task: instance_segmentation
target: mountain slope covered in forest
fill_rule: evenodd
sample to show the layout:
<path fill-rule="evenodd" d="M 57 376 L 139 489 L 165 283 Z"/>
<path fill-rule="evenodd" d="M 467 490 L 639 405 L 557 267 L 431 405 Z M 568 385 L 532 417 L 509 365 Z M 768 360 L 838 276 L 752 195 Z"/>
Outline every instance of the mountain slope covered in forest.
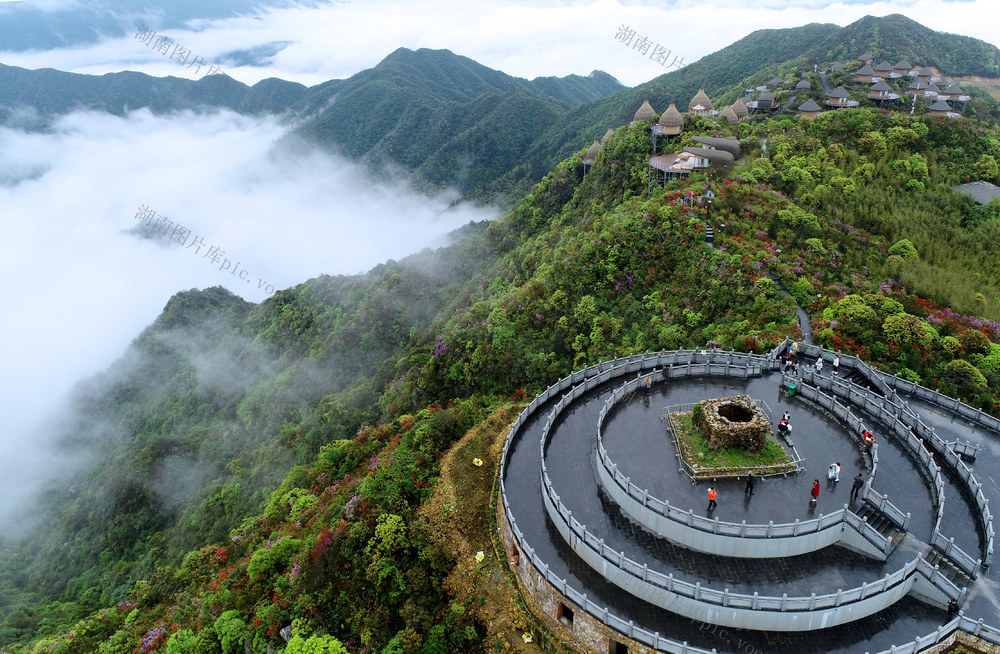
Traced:
<path fill-rule="evenodd" d="M 730 176 L 693 177 L 647 193 L 648 124 L 618 128 L 585 176 L 578 151 L 552 171 L 509 215 L 488 225 L 470 226 L 457 244 L 377 267 L 364 275 L 310 280 L 254 307 L 218 289 L 180 293 L 110 371 L 79 386 L 72 421 L 60 426 L 67 445 L 101 452 L 96 464 L 54 486 L 45 500 L 44 527 L 25 543 L 7 543 L 1 565 L 0 646 L 19 651 L 130 653 L 145 642 L 173 643 L 174 651 L 223 652 L 243 641 L 255 653 L 286 646 L 277 631 L 285 625 L 325 646 L 348 641 L 378 651 L 485 652 L 494 635 L 474 600 L 444 586 L 455 563 L 448 535 L 432 528 L 423 506 L 435 487 L 441 455 L 467 430 L 575 368 L 611 356 L 720 341 L 724 347 L 761 351 L 798 332 L 794 301 L 778 292 L 766 273 L 779 277 L 811 315 L 819 341 L 992 411 L 1000 391 L 1000 270 L 996 270 L 999 215 L 947 190 L 957 181 L 984 174 L 999 182 L 997 127 L 861 109 L 804 121 L 792 116 L 757 123 L 743 141 L 749 162 Z M 716 191 L 715 204 L 689 212 L 681 198 L 707 183 Z M 705 220 L 726 224 L 713 249 L 704 243 Z M 719 134 L 714 124 L 694 119 L 688 133 Z"/>

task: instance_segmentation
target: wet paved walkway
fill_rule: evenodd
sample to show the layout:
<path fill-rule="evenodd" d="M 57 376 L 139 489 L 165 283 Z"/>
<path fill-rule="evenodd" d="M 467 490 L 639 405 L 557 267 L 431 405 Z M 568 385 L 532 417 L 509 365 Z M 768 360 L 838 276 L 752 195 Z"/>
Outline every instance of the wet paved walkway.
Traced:
<path fill-rule="evenodd" d="M 930 492 L 907 453 L 889 437 L 879 439 L 880 469 L 874 486 L 903 510 L 912 512 L 911 531 L 884 565 L 837 547 L 798 557 L 755 562 L 700 554 L 673 545 L 633 525 L 598 491 L 593 460 L 597 413 L 621 378 L 580 398 L 557 422 L 546 460 L 554 485 L 576 518 L 632 558 L 685 579 L 738 592 L 803 595 L 850 587 L 886 574 L 925 551 L 933 520 Z M 643 398 L 634 397 L 605 421 L 605 446 L 624 472 L 653 495 L 703 512 L 707 483 L 695 485 L 678 472 L 671 441 L 657 415 L 662 406 L 745 392 L 770 404 L 774 421 L 787 409 L 796 428 L 792 438 L 810 469 L 804 475 L 758 481 L 752 501 L 744 502 L 742 481 L 721 482 L 717 517 L 730 521 L 766 522 L 762 517 L 781 511 L 778 521 L 810 518 L 806 494 L 809 482 L 826 470 L 827 459 L 839 456 L 843 467 L 840 485 L 824 486 L 819 506 L 834 511 L 844 505 L 853 471 L 867 468 L 865 458 L 846 432 L 824 423 L 825 412 L 798 398 L 788 399 L 778 389 L 778 374 L 744 382 L 714 378 L 675 381 L 655 387 L 647 408 Z M 612 612 L 674 639 L 721 652 L 742 650 L 750 645 L 764 652 L 826 651 L 835 652 L 880 651 L 930 632 L 947 619 L 943 611 L 909 598 L 872 617 L 821 632 L 769 633 L 719 630 L 649 605 L 604 580 L 571 551 L 545 515 L 538 478 L 540 430 L 552 402 L 529 419 L 510 451 L 506 483 L 509 504 L 527 540 L 557 574 Z M 1000 438 L 925 402 L 907 397 L 913 409 L 947 441 L 958 437 L 983 444 L 973 470 L 994 507 L 1000 507 Z M 948 477 L 942 531 L 973 556 L 981 556 L 975 519 L 956 478 Z M 995 566 L 971 585 L 964 612 L 994 625 L 1000 623 L 1000 577 Z"/>
<path fill-rule="evenodd" d="M 625 475 L 656 498 L 668 500 L 672 506 L 694 510 L 697 514 L 737 523 L 745 519 L 750 524 L 785 523 L 816 518 L 821 513 L 830 513 L 848 505 L 852 479 L 860 472 L 867 481 L 871 461 L 865 454 L 859 440 L 844 426 L 832 420 L 829 413 L 806 400 L 788 397 L 777 385 L 777 375 L 743 383 L 725 385 L 722 380 L 686 380 L 655 386 L 649 401 L 639 395 L 611 413 L 604 423 L 604 443 L 609 455 Z M 772 424 L 775 428 L 783 412 L 788 411 L 793 428 L 792 439 L 799 454 L 806 459 L 807 470 L 803 474 L 757 480 L 752 499 L 744 496 L 745 478 L 692 484 L 687 476 L 680 472 L 674 444 L 659 416 L 661 407 L 713 397 L 743 393 L 767 403 L 772 412 Z M 910 506 L 902 509 L 913 513 L 911 530 L 925 540 L 930 536 L 934 518 L 931 493 L 921 482 L 916 466 L 901 448 L 880 441 L 880 473 L 874 487 L 892 499 L 898 496 L 911 498 Z M 709 485 L 719 488 L 719 508 L 708 514 L 706 493 Z M 834 461 L 842 464 L 840 483 L 829 483 L 826 478 L 827 469 Z M 810 505 L 809 489 L 814 478 L 820 479 L 822 490 L 818 504 Z M 850 508 L 856 512 L 859 507 L 854 503 Z"/>
<path fill-rule="evenodd" d="M 982 491 L 989 500 L 994 517 L 994 529 L 997 529 L 997 514 L 1000 509 L 1000 435 L 977 426 L 962 417 L 951 415 L 946 410 L 920 399 L 900 393 L 914 411 L 947 442 L 959 438 L 981 444 L 975 463 L 970 464 L 976 477 L 982 485 Z M 947 475 L 945 493 L 946 499 L 942 530 L 945 535 L 955 538 L 956 544 L 976 558 L 981 558 L 979 534 L 975 528 L 977 524 L 968 502 L 957 485 L 965 485 L 951 475 Z M 991 568 L 980 573 L 980 577 L 970 588 L 969 596 L 964 607 L 965 614 L 976 619 L 980 618 L 995 626 L 1000 625 L 1000 565 L 995 561 Z"/>
<path fill-rule="evenodd" d="M 689 551 L 662 539 L 649 537 L 644 530 L 618 518 L 615 506 L 601 500 L 593 457 L 597 416 L 615 383 L 581 397 L 554 425 L 546 462 L 553 485 L 575 517 L 610 546 L 664 574 L 673 573 L 718 589 L 726 588 L 735 593 L 800 596 L 857 587 L 902 567 L 918 553 L 904 547 L 894 552 L 886 563 L 873 561 L 838 547 L 786 559 L 729 559 Z M 849 500 L 850 483 L 827 484 L 824 476 L 808 473 L 763 481 L 751 502 L 743 503 L 745 481 L 725 480 L 718 482 L 720 507 L 710 514 L 706 512 L 708 483 L 693 485 L 674 467 L 671 475 L 663 463 L 673 458 L 655 407 L 743 393 L 756 397 L 777 391 L 778 375 L 736 383 L 712 378 L 677 381 L 656 386 L 647 411 L 641 398 L 615 412 L 623 418 L 606 423 L 605 445 L 621 470 L 643 488 L 636 473 L 643 472 L 654 495 L 679 506 L 728 521 L 742 521 L 740 510 L 760 516 L 756 523 L 783 522 L 817 517 L 825 506 L 828 513 L 840 509 Z M 893 491 L 889 499 L 907 498 L 900 508 L 913 514 L 910 531 L 923 541 L 929 538 L 934 523 L 931 496 L 914 465 L 903 451 L 880 443 L 880 468 L 902 474 L 884 474 Z M 806 449 L 825 453 L 821 461 L 838 460 L 847 465 L 848 454 L 862 458 L 844 433 L 838 439 L 836 423 L 825 423 L 822 413 L 805 400 L 795 399 L 777 405 L 775 421 L 785 406 L 804 429 L 793 431 L 794 440 L 803 442 Z M 815 509 L 810 507 L 808 492 L 814 477 L 820 477 L 824 490 Z M 640 435 L 651 441 L 660 439 L 660 460 L 653 455 L 653 443 L 627 443 Z M 877 476 L 875 488 L 884 493 L 890 492 Z M 845 467 L 841 474 L 855 475 L 857 467 Z M 611 430 L 618 432 L 619 438 L 610 438 Z M 575 483 L 584 478 L 591 483 Z"/>
<path fill-rule="evenodd" d="M 733 559 L 695 552 L 649 534 L 620 515 L 616 507 L 603 499 L 598 487 L 594 460 L 595 428 L 598 414 L 614 384 L 581 397 L 555 425 L 545 460 L 553 486 L 575 518 L 614 549 L 624 551 L 626 556 L 665 574 L 671 573 L 693 583 L 700 580 L 704 585 L 737 593 L 800 596 L 858 587 L 864 582 L 876 580 L 884 575 L 882 562 L 872 561 L 841 548 L 831 548 L 793 558 L 760 560 L 750 559 Z M 683 381 L 659 386 L 655 398 L 660 405 L 688 402 L 701 398 L 748 392 L 744 385 L 712 384 L 710 380 Z M 808 505 L 808 490 L 812 480 L 799 476 L 767 482 L 769 491 L 763 491 L 750 503 L 755 507 L 793 506 L 797 503 L 778 489 L 779 485 L 799 498 L 803 510 Z M 621 471 L 644 469 L 653 460 L 646 450 L 635 447 L 628 456 L 617 457 Z M 742 504 L 743 482 L 728 480 L 720 485 L 720 500 L 724 505 L 730 497 Z M 693 488 L 687 478 L 673 471 L 669 476 L 660 475 L 660 479 L 671 482 L 670 489 Z M 843 507 L 849 493 L 849 485 L 843 484 L 834 493 L 838 503 L 829 502 L 830 511 Z M 696 511 L 702 511 L 707 504 L 707 483 L 697 485 Z M 654 415 L 656 410 L 644 411 L 641 399 L 634 413 L 627 407 L 620 413 Z M 664 439 L 663 428 L 654 416 L 651 430 Z M 715 513 L 721 519 L 735 518 L 719 508 Z M 891 570 L 901 568 L 905 560 L 899 560 Z M 653 462 L 652 471 L 663 470 Z M 803 511 L 802 518 L 810 517 Z"/>

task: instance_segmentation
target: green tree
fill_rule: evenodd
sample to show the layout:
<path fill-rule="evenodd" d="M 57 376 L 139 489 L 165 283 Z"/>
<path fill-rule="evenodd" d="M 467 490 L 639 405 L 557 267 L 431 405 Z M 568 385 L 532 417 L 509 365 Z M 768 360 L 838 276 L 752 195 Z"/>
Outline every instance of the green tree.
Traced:
<path fill-rule="evenodd" d="M 1000 175 L 1000 167 L 994 157 L 988 154 L 982 154 L 977 160 L 974 166 L 975 175 L 980 179 L 990 181 L 995 181 Z"/>
<path fill-rule="evenodd" d="M 173 634 L 166 645 L 167 654 L 220 654 L 222 650 L 214 628 L 210 626 L 196 635 L 191 629 L 183 629 Z"/>
<path fill-rule="evenodd" d="M 580 300 L 574 309 L 574 318 L 584 327 L 590 327 L 592 321 L 596 314 L 596 302 L 594 297 L 590 295 L 585 295 Z"/>
<path fill-rule="evenodd" d="M 917 251 L 914 245 L 909 240 L 904 238 L 899 240 L 889 248 L 888 253 L 890 256 L 895 255 L 905 259 L 918 257 Z"/>
<path fill-rule="evenodd" d="M 979 354 L 985 354 L 990 351 L 991 342 L 989 338 L 981 331 L 974 329 L 968 329 L 959 334 L 958 338 L 966 355 Z"/>
<path fill-rule="evenodd" d="M 826 255 L 826 249 L 822 241 L 818 238 L 810 238 L 805 240 L 805 245 L 815 253 L 821 255 Z"/>
<path fill-rule="evenodd" d="M 953 385 L 961 397 L 970 397 L 983 392 L 987 387 L 987 381 L 983 373 L 970 363 L 962 359 L 955 359 L 947 364 L 941 379 Z"/>
<path fill-rule="evenodd" d="M 350 654 L 340 641 L 333 637 L 328 635 L 312 635 L 307 639 L 296 633 L 289 641 L 284 651 L 287 654 Z"/>
<path fill-rule="evenodd" d="M 863 134 L 859 142 L 860 148 L 867 153 L 880 157 L 885 155 L 887 151 L 886 139 L 881 133 L 874 131 L 870 131 Z"/>
<path fill-rule="evenodd" d="M 223 613 L 215 620 L 214 627 L 219 637 L 222 651 L 226 653 L 240 651 L 244 649 L 244 642 L 252 637 L 252 632 L 238 610 L 230 610 Z"/>
<path fill-rule="evenodd" d="M 882 327 L 888 341 L 899 348 L 905 348 L 915 345 L 928 348 L 932 341 L 932 336 L 925 327 L 925 322 L 919 317 L 905 313 L 901 313 L 887 317 Z"/>

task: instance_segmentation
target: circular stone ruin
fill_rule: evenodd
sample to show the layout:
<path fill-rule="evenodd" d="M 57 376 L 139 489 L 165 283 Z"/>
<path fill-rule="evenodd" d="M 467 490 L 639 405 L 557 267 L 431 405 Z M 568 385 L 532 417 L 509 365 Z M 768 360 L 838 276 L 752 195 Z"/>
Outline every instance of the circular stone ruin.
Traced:
<path fill-rule="evenodd" d="M 706 400 L 698 403 L 693 410 L 694 424 L 705 437 L 710 449 L 735 448 L 746 450 L 763 450 L 771 430 L 770 421 L 762 409 L 747 395 Z"/>

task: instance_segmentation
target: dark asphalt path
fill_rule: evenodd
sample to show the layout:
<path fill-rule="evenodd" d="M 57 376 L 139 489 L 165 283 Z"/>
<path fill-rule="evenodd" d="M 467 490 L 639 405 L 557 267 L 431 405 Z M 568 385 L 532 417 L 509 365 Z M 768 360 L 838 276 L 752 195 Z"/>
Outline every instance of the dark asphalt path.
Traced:
<path fill-rule="evenodd" d="M 580 399 L 557 424 L 546 462 L 559 493 L 578 519 L 634 559 L 650 561 L 657 569 L 712 586 L 728 587 L 734 592 L 818 594 L 856 585 L 853 581 L 878 578 L 900 566 L 896 563 L 914 558 L 921 545 L 912 537 L 903 542 L 885 566 L 836 547 L 805 556 L 770 561 L 768 565 L 693 553 L 652 536 L 628 522 L 598 493 L 593 458 L 597 413 L 617 381 Z M 701 625 L 640 601 L 606 581 L 575 556 L 549 522 L 542 504 L 538 472 L 540 435 L 546 411 L 542 409 L 525 427 L 520 438 L 512 445 L 506 483 L 510 505 L 528 541 L 555 572 L 599 604 L 645 628 L 710 649 L 736 651 L 749 644 L 766 652 L 839 652 L 878 651 L 932 631 L 946 619 L 944 612 L 909 598 L 874 617 L 823 632 L 784 634 L 730 631 L 726 640 L 713 635 Z M 639 399 L 634 420 L 645 423 L 660 405 L 693 401 L 710 395 L 730 394 L 748 389 L 752 395 L 774 400 L 773 410 L 779 415 L 787 406 L 776 397 L 778 375 L 744 384 L 719 379 L 674 381 L 668 387 L 658 386 L 648 411 Z M 884 489 L 903 511 L 922 506 L 926 515 L 930 495 L 925 487 L 905 498 L 899 488 Z M 649 451 L 620 439 L 618 446 L 650 459 L 649 469 L 662 471 L 666 463 L 647 456 Z M 912 465 L 904 453 L 892 464 L 894 447 L 890 444 L 879 451 L 887 467 Z M 752 511 L 766 504 L 771 481 L 764 483 L 749 506 Z M 807 426 L 812 410 L 797 401 L 792 418 Z M 896 479 L 915 478 L 915 472 L 885 476 L 885 485 L 892 485 Z M 736 513 L 742 509 L 742 482 L 738 486 Z M 832 493 L 847 495 L 850 488 L 842 482 Z M 629 419 L 614 428 L 627 436 Z M 925 517 L 914 533 L 930 530 Z M 719 499 L 724 501 L 731 491 L 723 488 Z M 789 486 L 796 490 L 797 479 L 788 478 Z M 671 475 L 658 474 L 665 484 Z M 881 475 L 875 487 L 883 491 Z M 805 434 L 793 432 L 803 443 Z M 661 434 L 658 418 L 652 419 Z"/>

